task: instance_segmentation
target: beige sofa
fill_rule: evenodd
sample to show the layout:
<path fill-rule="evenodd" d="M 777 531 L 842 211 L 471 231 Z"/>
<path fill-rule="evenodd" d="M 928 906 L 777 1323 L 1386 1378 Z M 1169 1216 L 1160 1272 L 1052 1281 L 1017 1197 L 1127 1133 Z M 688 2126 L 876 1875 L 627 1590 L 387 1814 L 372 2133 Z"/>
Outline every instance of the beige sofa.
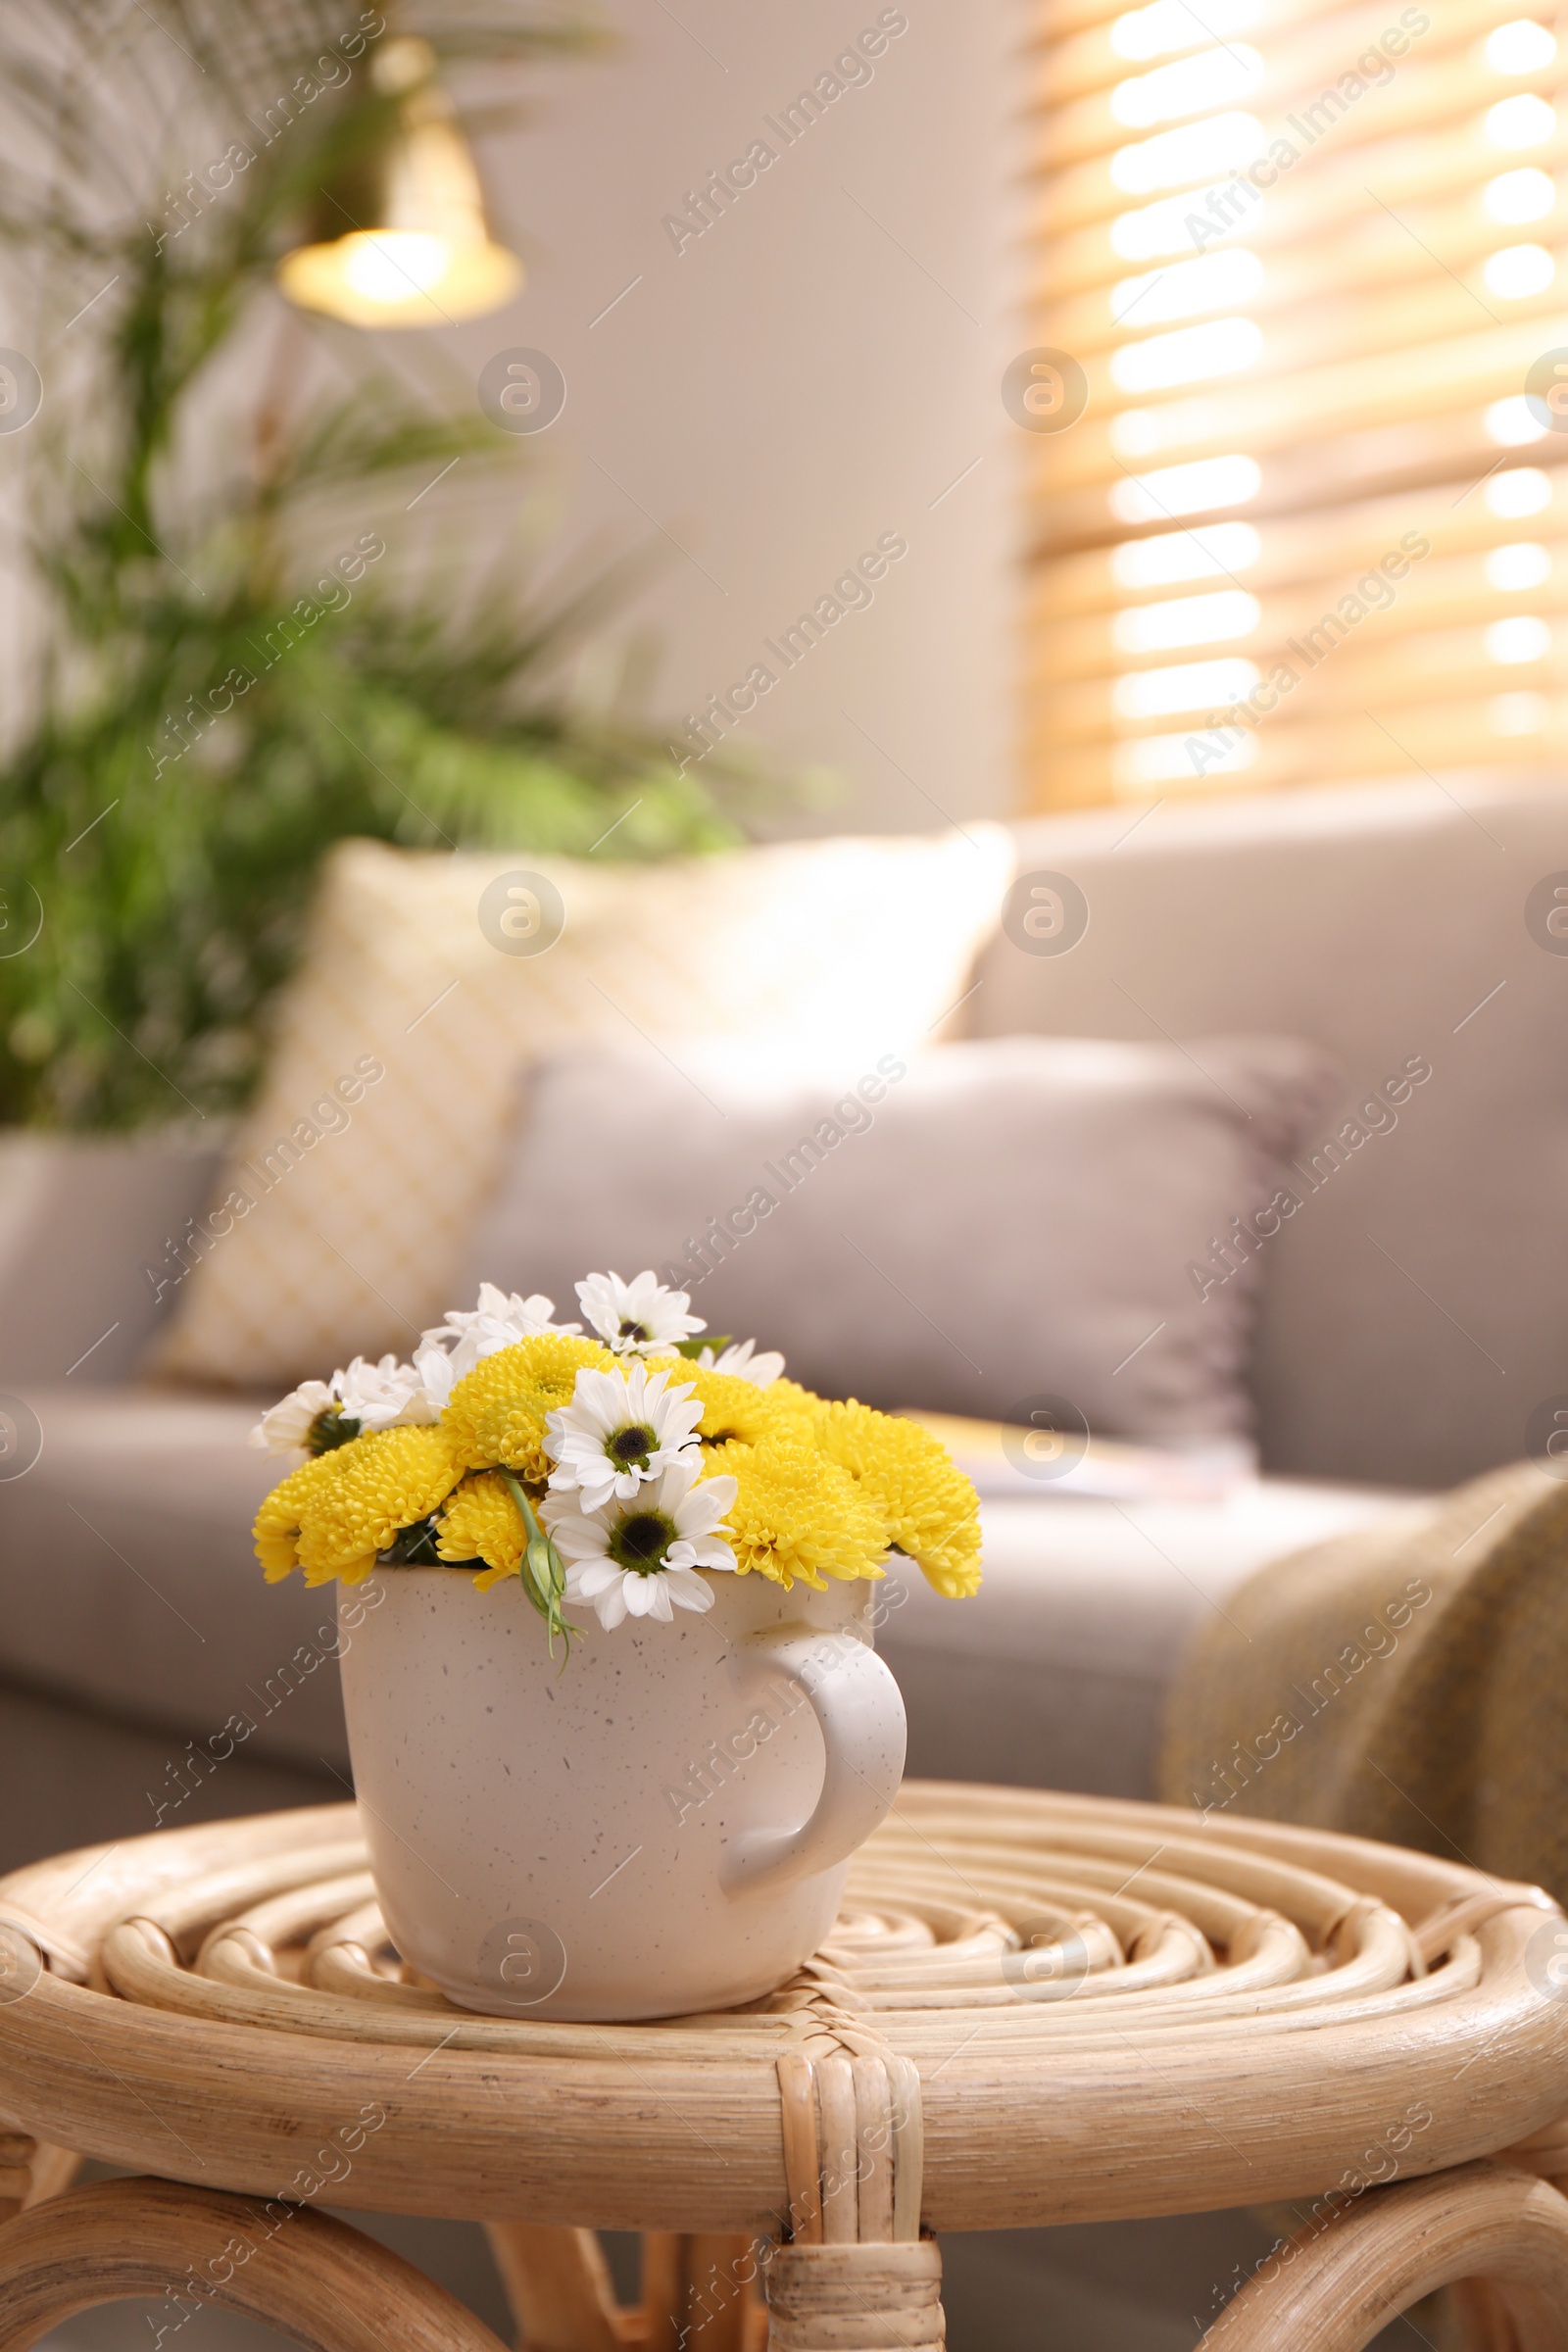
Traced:
<path fill-rule="evenodd" d="M 884 1639 L 910 1704 L 912 1769 L 1135 1794 L 1150 1792 L 1162 1694 L 1189 1629 L 1260 1560 L 1525 1450 L 1531 1411 L 1568 1384 L 1568 1267 L 1557 1237 L 1568 1157 L 1568 960 L 1527 909 L 1538 884 L 1568 862 L 1568 790 L 1415 782 L 1406 787 L 1095 812 L 1021 826 L 1023 867 L 1069 874 L 1089 900 L 1089 930 L 1069 955 L 1035 956 L 1000 935 L 982 957 L 970 1005 L 974 1031 L 1181 1038 L 1239 1029 L 1295 1032 L 1330 1048 L 1345 1073 L 1347 1103 L 1415 1054 L 1434 1073 L 1395 1125 L 1361 1143 L 1304 1156 L 1305 1202 L 1270 1262 L 1254 1379 L 1264 1477 L 1212 1503 L 1083 1501 L 1051 1491 L 987 1506 L 987 1589 L 973 1610 L 944 1612 L 915 1577 Z M 214 1160 L 200 1145 L 11 1141 L 0 1146 L 0 1389 L 36 1417 L 43 1448 L 24 1477 L 0 1477 L 0 1757 L 11 1790 L 8 1859 L 82 1838 L 334 1789 L 347 1770 L 324 1595 L 265 1588 L 250 1556 L 247 1524 L 272 1469 L 243 1446 L 253 1400 L 137 1388 L 131 1375 L 157 1312 L 142 1271 L 200 1202 Z"/>

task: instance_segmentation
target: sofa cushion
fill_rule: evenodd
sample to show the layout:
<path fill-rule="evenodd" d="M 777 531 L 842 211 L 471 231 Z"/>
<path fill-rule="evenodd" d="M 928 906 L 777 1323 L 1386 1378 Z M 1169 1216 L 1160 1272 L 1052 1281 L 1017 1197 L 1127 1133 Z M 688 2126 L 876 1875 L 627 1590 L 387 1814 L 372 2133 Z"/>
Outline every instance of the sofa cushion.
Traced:
<path fill-rule="evenodd" d="M 42 1446 L 29 1469 L 0 1482 L 0 1604 L 6 1676 L 122 1719 L 176 1730 L 170 1776 L 148 1794 L 148 1827 L 156 1826 L 157 1804 L 192 1782 L 177 1769 L 188 1740 L 209 1751 L 241 1744 L 251 1754 L 347 1769 L 332 1646 L 334 1592 L 306 1592 L 300 1579 L 268 1588 L 251 1550 L 250 1521 L 281 1466 L 246 1446 L 258 1404 L 235 1396 L 185 1396 L 153 1389 L 78 1390 L 74 1386 L 28 1392 Z M 237 1714 L 254 1725 L 242 1738 L 223 1730 Z"/>
<path fill-rule="evenodd" d="M 942 1600 L 916 1572 L 894 1563 L 879 1593 L 877 1643 L 902 1686 L 910 1725 L 909 1773 L 1147 1799 L 1153 1796 L 1165 1703 L 1179 1662 L 1200 1628 L 1225 1615 L 1234 1590 L 1279 1552 L 1387 1519 L 1420 1520 L 1427 1502 L 1398 1493 L 1262 1478 L 1243 1481 L 1212 1501 L 994 1500 L 983 1505 L 985 1577 L 978 1598 L 959 1607 Z"/>
<path fill-rule="evenodd" d="M 710 1329 L 783 1349 L 792 1375 L 827 1394 L 1025 1423 L 1054 1402 L 1064 1426 L 1161 1440 L 1243 1434 L 1250 1425 L 1245 1372 L 1264 1243 L 1233 1248 L 1234 1273 L 1225 1278 L 1210 1250 L 1238 1230 L 1279 1232 L 1282 1164 L 1317 1112 L 1334 1074 L 1319 1052 L 1291 1039 L 1220 1038 L 1176 1047 L 1017 1037 L 880 1055 L 837 1094 L 715 1057 L 561 1057 L 536 1069 L 525 1088 L 515 1150 L 469 1260 L 466 1298 L 480 1280 L 562 1298 L 584 1268 L 611 1264 L 629 1276 L 648 1264 L 688 1293 Z"/>
<path fill-rule="evenodd" d="M 241 1129 L 207 1220 L 168 1260 L 169 1282 L 187 1287 L 153 1359 L 159 1371 L 243 1385 L 326 1375 L 355 1353 L 402 1352 L 454 1302 L 453 1279 L 477 1207 L 495 1176 L 515 1071 L 548 1051 L 654 1037 L 669 1051 L 691 1036 L 723 1035 L 788 1054 L 808 1069 L 855 1074 L 878 1052 L 906 1052 L 938 1027 L 962 996 L 975 951 L 996 923 L 1011 861 L 1011 836 L 987 824 L 944 836 L 783 844 L 647 868 L 509 856 L 405 854 L 368 841 L 342 843 L 327 860 L 305 963 L 283 998 L 264 1094 Z"/>
<path fill-rule="evenodd" d="M 1172 796 L 1141 813 L 1113 807 L 1020 825 L 1020 892 L 1051 876 L 1082 894 L 1090 920 L 1069 954 L 1036 954 L 1017 924 L 1005 926 L 983 959 L 966 1011 L 977 1033 L 1195 1037 L 1238 1022 L 1310 1038 L 1334 1055 L 1346 1085 L 1299 1155 L 1305 1205 L 1279 1241 L 1261 1311 L 1255 1379 L 1264 1463 L 1283 1473 L 1438 1489 L 1537 1447 L 1531 1417 L 1568 1392 L 1568 1257 L 1556 1241 L 1568 1170 L 1568 1056 L 1563 1051 L 1568 944 L 1545 931 L 1552 890 L 1568 866 L 1568 795 L 1560 768 L 1510 781 L 1473 773 L 1259 795 Z"/>
<path fill-rule="evenodd" d="M 167 1251 L 203 1206 L 220 1165 L 220 1138 L 208 1141 L 210 1122 L 142 1135 L 78 1135 L 12 1130 L 0 1134 L 0 1382 L 7 1386 L 66 1380 L 81 1386 L 125 1381 L 162 1316 L 158 1291 Z"/>
<path fill-rule="evenodd" d="M 280 1466 L 245 1447 L 255 1405 L 233 1397 L 185 1398 L 154 1390 L 84 1393 L 59 1389 L 33 1394 L 44 1447 L 25 1475 L 0 1481 L 0 1607 L 7 1675 L 78 1704 L 170 1733 L 167 1767 L 145 1793 L 148 1825 L 192 1818 L 181 1805 L 236 1753 L 349 1775 L 334 1657 L 334 1592 L 265 1583 L 251 1551 L 249 1521 Z M 910 1771 L 1149 1796 L 1164 1688 L 1191 1629 L 1262 1560 L 1390 1510 L 1395 1498 L 1373 1493 L 1247 1481 L 1222 1501 L 1191 1504 L 1036 1500 L 984 1505 L 985 1584 L 972 1602 L 942 1601 L 914 1572 L 882 1587 L 880 1642 L 903 1685 L 910 1719 Z"/>

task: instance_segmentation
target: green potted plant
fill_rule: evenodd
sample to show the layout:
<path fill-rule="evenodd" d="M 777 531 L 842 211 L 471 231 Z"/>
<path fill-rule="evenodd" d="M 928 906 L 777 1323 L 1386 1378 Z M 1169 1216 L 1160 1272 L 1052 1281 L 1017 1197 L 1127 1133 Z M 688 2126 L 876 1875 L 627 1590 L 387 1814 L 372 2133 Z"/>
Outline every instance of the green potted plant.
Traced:
<path fill-rule="evenodd" d="M 62 0 L 45 24 L 14 17 L 0 32 L 0 256 L 29 349 L 0 354 L 0 468 L 24 511 L 33 658 L 0 753 L 0 1124 L 90 1133 L 211 1118 L 243 1102 L 264 1056 L 268 1002 L 293 959 L 318 859 L 332 840 L 356 832 L 415 846 L 472 841 L 634 858 L 720 843 L 734 828 L 695 774 L 681 774 L 619 685 L 590 695 L 573 683 L 571 663 L 625 573 L 538 593 L 507 551 L 476 567 L 455 525 L 474 512 L 442 477 L 486 481 L 486 513 L 526 486 L 529 449 L 481 412 L 473 384 L 421 336 L 416 373 L 381 341 L 289 306 L 274 275 L 334 204 L 349 224 L 397 142 L 465 128 L 439 77 L 484 64 L 487 127 L 518 119 L 518 70 L 540 57 L 592 45 L 581 23 L 530 6 L 443 12 L 425 42 L 337 0 L 169 0 L 106 25 L 85 0 Z"/>

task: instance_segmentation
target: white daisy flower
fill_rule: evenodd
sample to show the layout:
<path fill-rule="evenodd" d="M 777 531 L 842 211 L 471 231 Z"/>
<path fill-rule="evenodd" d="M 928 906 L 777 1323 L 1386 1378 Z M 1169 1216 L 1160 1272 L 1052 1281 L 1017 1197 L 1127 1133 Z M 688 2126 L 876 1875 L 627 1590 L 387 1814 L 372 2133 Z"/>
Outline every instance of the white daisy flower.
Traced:
<path fill-rule="evenodd" d="M 445 1348 L 449 1341 L 458 1343 L 450 1351 L 454 1379 L 463 1377 L 481 1360 L 504 1348 L 552 1329 L 577 1335 L 579 1324 L 557 1325 L 554 1321 L 554 1301 L 543 1295 L 522 1296 L 503 1293 L 496 1285 L 482 1282 L 474 1311 L 449 1310 L 443 1324 L 421 1334 L 425 1345 Z"/>
<path fill-rule="evenodd" d="M 682 1460 L 640 1489 L 635 1497 L 588 1515 L 576 1507 L 578 1495 L 547 1494 L 540 1510 L 566 1567 L 565 1600 L 591 1602 L 604 1629 L 612 1630 L 630 1616 L 671 1621 L 675 1605 L 701 1612 L 712 1607 L 713 1593 L 698 1569 L 735 1571 L 733 1548 L 719 1540 L 724 1514 L 736 1498 L 737 1481 L 728 1475 L 696 1482 L 699 1465 Z"/>
<path fill-rule="evenodd" d="M 689 1385 L 669 1391 L 667 1371 L 654 1371 L 637 1361 L 626 1371 L 578 1371 L 570 1403 L 548 1414 L 547 1448 L 557 1465 L 548 1482 L 553 1491 L 580 1490 L 582 1511 L 595 1511 L 612 1500 L 629 1501 L 643 1483 L 653 1481 L 677 1462 L 701 1460 L 696 1431 L 703 1409 Z"/>
<path fill-rule="evenodd" d="M 614 1273 L 591 1275 L 575 1286 L 582 1312 L 591 1326 L 609 1348 L 617 1354 L 646 1354 L 672 1348 L 677 1342 L 707 1328 L 704 1320 L 688 1315 L 689 1294 L 662 1286 L 651 1268 L 628 1283 Z"/>
<path fill-rule="evenodd" d="M 318 1453 L 368 1431 L 436 1421 L 443 1400 L 428 1396 L 420 1372 L 388 1353 L 373 1364 L 361 1357 L 333 1373 L 330 1382 L 308 1381 L 267 1411 L 250 1434 L 249 1445 L 256 1449 L 277 1454 L 301 1450 Z"/>
<path fill-rule="evenodd" d="M 419 1371 L 389 1353 L 373 1364 L 357 1356 L 344 1372 L 334 1374 L 333 1384 L 340 1400 L 343 1417 L 357 1422 L 361 1432 L 430 1422 L 437 1417 L 425 1394 Z"/>
<path fill-rule="evenodd" d="M 427 1337 L 414 1354 L 414 1368 L 419 1379 L 423 1396 L 430 1408 L 428 1418 L 436 1421 L 450 1399 L 451 1393 L 460 1375 L 455 1367 L 455 1358 Z"/>
<path fill-rule="evenodd" d="M 785 1356 L 779 1351 L 765 1351 L 754 1354 L 755 1341 L 749 1340 L 731 1344 L 716 1352 L 711 1347 L 704 1347 L 696 1359 L 700 1367 L 714 1370 L 747 1380 L 760 1387 L 769 1387 L 782 1375 L 785 1367 Z"/>
<path fill-rule="evenodd" d="M 248 1443 L 252 1448 L 278 1455 L 309 1448 L 312 1436 L 322 1414 L 336 1409 L 340 1400 L 336 1384 L 343 1376 L 336 1374 L 333 1385 L 317 1380 L 307 1381 L 266 1411 L 249 1434 Z"/>

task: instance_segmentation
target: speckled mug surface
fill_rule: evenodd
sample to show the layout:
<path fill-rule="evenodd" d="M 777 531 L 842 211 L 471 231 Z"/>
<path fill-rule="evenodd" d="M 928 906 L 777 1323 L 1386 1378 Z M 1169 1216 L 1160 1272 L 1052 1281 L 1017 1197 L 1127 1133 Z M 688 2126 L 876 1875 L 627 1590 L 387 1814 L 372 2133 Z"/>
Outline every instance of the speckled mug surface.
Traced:
<path fill-rule="evenodd" d="M 760 1996 L 783 1980 L 821 1943 L 838 1910 L 848 1857 L 888 1812 L 903 1775 L 906 1725 L 897 1684 L 871 1646 L 869 1583 L 785 1591 L 760 1576 L 713 1575 L 714 1607 L 603 1630 L 590 1615 L 564 1665 L 549 1656 L 545 1627 L 511 1579 L 480 1594 L 466 1570 L 389 1567 L 343 1598 L 356 1620 L 340 1665 L 363 1825 L 384 1919 L 400 1954 L 461 2006 L 495 2015 L 624 2021 L 722 2008 Z"/>

